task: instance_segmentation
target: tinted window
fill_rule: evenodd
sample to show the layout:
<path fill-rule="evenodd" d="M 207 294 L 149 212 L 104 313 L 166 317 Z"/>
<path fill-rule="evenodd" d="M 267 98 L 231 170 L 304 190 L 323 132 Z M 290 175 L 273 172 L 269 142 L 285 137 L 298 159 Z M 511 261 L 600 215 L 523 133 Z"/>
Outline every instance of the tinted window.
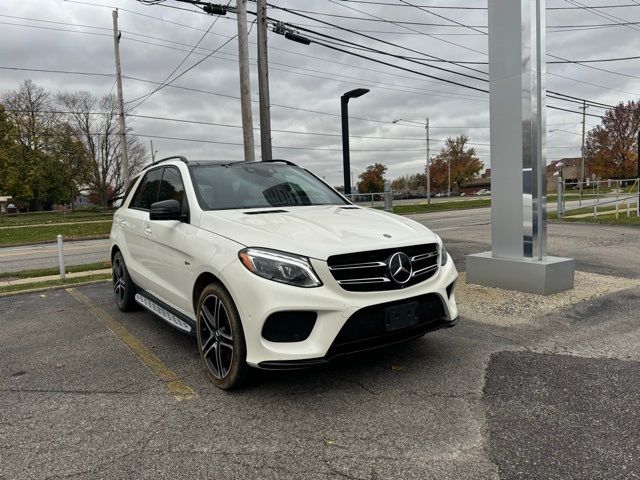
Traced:
<path fill-rule="evenodd" d="M 160 185 L 158 201 L 173 199 L 178 200 L 184 212 L 185 207 L 186 207 L 184 198 L 185 196 L 184 188 L 179 170 L 173 167 L 165 167 Z"/>
<path fill-rule="evenodd" d="M 239 163 L 227 165 L 214 164 L 194 166 L 193 175 L 197 189 L 206 209 L 223 209 L 300 206 L 309 205 L 344 205 L 345 201 L 332 189 L 305 170 L 296 166 L 268 163 L 256 162 L 252 163 Z"/>
<path fill-rule="evenodd" d="M 156 200 L 163 170 L 161 167 L 150 171 L 146 174 L 136 193 L 131 205 L 132 208 L 136 208 L 149 210 L 152 204 L 156 202 Z"/>

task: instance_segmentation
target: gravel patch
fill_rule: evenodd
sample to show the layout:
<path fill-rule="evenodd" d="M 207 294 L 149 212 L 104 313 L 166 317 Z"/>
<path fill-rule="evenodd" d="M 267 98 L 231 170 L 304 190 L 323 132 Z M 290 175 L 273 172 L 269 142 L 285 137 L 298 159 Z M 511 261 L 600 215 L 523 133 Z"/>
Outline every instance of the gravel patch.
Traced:
<path fill-rule="evenodd" d="M 575 272 L 575 286 L 573 290 L 546 296 L 469 284 L 466 283 L 465 273 L 461 273 L 456 288 L 456 296 L 459 312 L 462 317 L 483 323 L 502 326 L 511 326 L 526 323 L 533 318 L 543 316 L 567 307 L 605 295 L 640 286 L 640 280 L 579 271 Z"/>

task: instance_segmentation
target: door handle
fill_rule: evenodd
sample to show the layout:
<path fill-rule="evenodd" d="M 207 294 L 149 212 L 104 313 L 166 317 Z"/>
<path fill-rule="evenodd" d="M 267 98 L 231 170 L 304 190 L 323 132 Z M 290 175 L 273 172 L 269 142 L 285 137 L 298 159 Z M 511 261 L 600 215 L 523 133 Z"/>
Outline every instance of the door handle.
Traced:
<path fill-rule="evenodd" d="M 150 235 L 152 232 L 151 227 L 149 225 L 145 225 L 144 230 L 143 229 L 144 234 Z"/>

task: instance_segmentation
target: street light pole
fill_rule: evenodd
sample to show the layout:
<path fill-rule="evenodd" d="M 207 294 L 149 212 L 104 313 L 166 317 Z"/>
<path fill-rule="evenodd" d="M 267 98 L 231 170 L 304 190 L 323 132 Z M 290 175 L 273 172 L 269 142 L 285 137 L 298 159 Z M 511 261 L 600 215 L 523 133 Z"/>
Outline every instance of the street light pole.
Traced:
<path fill-rule="evenodd" d="M 349 148 L 348 110 L 348 103 L 350 98 L 356 98 L 366 94 L 370 90 L 362 88 L 358 88 L 347 92 L 341 96 L 341 109 L 342 131 L 343 161 L 344 195 L 351 195 L 350 153 Z"/>
<path fill-rule="evenodd" d="M 429 135 L 430 137 L 429 126 L 429 119 L 427 116 L 425 125 L 426 135 L 426 157 L 427 190 L 427 204 L 431 204 L 431 188 L 430 167 L 430 140 Z"/>

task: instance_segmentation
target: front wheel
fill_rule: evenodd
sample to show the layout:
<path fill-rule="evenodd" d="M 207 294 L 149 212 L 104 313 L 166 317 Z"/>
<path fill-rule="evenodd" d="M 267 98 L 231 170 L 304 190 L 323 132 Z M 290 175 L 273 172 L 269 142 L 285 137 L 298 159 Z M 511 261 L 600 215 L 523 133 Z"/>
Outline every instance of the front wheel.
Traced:
<path fill-rule="evenodd" d="M 202 291 L 198 303 L 196 324 L 198 348 L 209 378 L 218 387 L 225 390 L 236 388 L 245 382 L 248 373 L 248 366 L 246 362 L 246 346 L 240 318 L 234 303 L 227 291 L 218 284 L 211 284 Z"/>

